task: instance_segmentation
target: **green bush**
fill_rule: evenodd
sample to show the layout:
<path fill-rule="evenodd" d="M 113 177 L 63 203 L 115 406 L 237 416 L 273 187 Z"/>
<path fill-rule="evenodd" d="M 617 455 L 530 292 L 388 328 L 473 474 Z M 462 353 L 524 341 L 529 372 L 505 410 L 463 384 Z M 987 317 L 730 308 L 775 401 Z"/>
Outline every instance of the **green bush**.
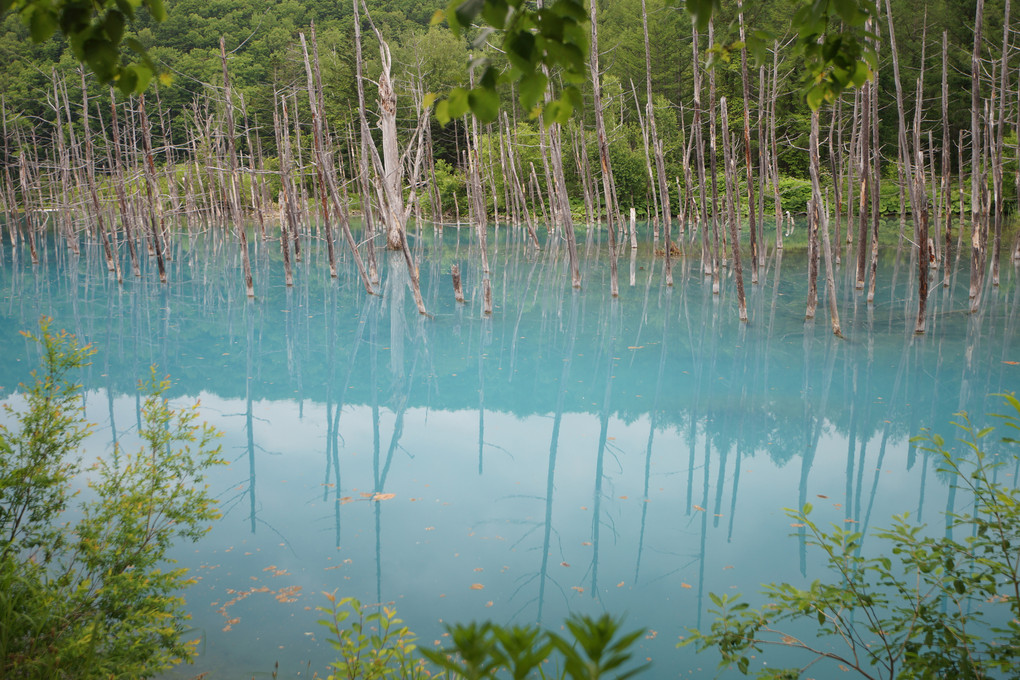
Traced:
<path fill-rule="evenodd" d="M 767 604 L 755 610 L 738 596 L 711 594 L 716 620 L 707 632 L 695 630 L 681 644 L 694 644 L 698 650 L 715 649 L 722 655 L 722 666 L 734 666 L 747 675 L 752 658 L 770 645 L 803 651 L 806 664 L 796 668 L 763 668 L 757 673 L 760 678 L 798 678 L 814 663 L 825 659 L 868 678 L 981 678 L 1017 677 L 1020 666 L 1020 504 L 1015 478 L 1008 485 L 998 481 L 997 468 L 1003 464 L 990 457 L 986 443 L 993 428 L 976 428 L 964 412 L 955 424 L 963 434 L 958 443 L 966 456 L 958 456 L 939 435 L 926 433 L 917 439 L 941 461 L 941 471 L 949 474 L 956 486 L 972 495 L 973 511 L 948 515 L 949 526 L 965 538 L 932 537 L 906 515 L 895 517 L 892 526 L 875 534 L 885 545 L 878 557 L 861 556 L 862 534 L 836 525 L 826 531 L 810 519 L 811 505 L 787 513 L 807 534 L 807 543 L 823 551 L 833 581 L 816 580 L 805 589 L 786 583 L 766 586 Z M 1008 428 L 1020 431 L 1020 402 L 1012 395 L 1002 395 L 1011 413 L 1000 417 Z M 808 624 L 832 645 L 792 635 L 787 626 Z M 1019 440 L 1007 436 L 1003 441 L 1015 445 Z"/>
<path fill-rule="evenodd" d="M 171 383 L 153 374 L 144 386 L 143 426 L 139 433 L 145 447 L 131 454 L 116 447 L 110 457 L 83 467 L 79 449 L 91 430 L 84 417 L 80 388 L 71 378 L 94 351 L 65 332 L 51 333 L 49 319 L 41 320 L 39 335 L 25 334 L 42 349 L 42 365 L 31 386 L 24 386 L 25 406 L 17 412 L 8 407 L 14 428 L 0 427 L 0 678 L 147 678 L 192 655 L 194 644 L 183 639 L 185 615 L 180 590 L 191 583 L 185 569 L 174 568 L 166 553 L 177 539 L 198 540 L 218 514 L 202 480 L 209 467 L 219 462 L 214 429 L 197 423 L 197 406 L 173 410 L 164 395 Z M 80 476 L 87 480 L 89 491 L 79 500 L 71 485 Z"/>

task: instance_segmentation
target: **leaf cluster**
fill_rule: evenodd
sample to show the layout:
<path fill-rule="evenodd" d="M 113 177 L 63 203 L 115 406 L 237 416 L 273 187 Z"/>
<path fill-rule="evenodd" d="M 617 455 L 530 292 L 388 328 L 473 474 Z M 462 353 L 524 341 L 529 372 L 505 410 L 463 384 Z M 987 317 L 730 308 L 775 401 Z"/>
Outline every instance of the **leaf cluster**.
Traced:
<path fill-rule="evenodd" d="M 533 8 L 524 0 L 450 0 L 445 12 L 438 12 L 432 22 L 437 23 L 445 19 L 454 35 L 460 35 L 481 18 L 487 25 L 479 31 L 472 42 L 473 47 L 481 49 L 497 32 L 501 51 L 506 55 L 511 67 L 502 72 L 485 58 L 479 59 L 473 66 L 481 69 L 480 82 L 471 88 L 455 88 L 436 106 L 436 117 L 444 124 L 469 112 L 485 123 L 495 120 L 499 111 L 498 84 L 517 86 L 520 105 L 535 118 L 540 116 L 545 124 L 565 123 L 582 103 L 581 86 L 585 83 L 590 29 L 585 4 L 577 0 L 556 0 L 539 9 Z M 545 100 L 551 71 L 565 82 L 557 98 Z"/>
<path fill-rule="evenodd" d="M 163 0 L 0 0 L 0 16 L 9 12 L 17 13 L 28 28 L 33 42 L 40 43 L 46 41 L 58 31 L 66 37 L 72 53 L 77 60 L 88 65 L 102 83 L 114 83 L 123 94 L 142 93 L 158 70 L 142 44 L 135 37 L 125 37 L 125 30 L 143 8 L 156 21 L 164 21 L 167 15 Z M 128 48 L 135 55 L 133 60 L 127 59 L 123 48 Z"/>
<path fill-rule="evenodd" d="M 739 596 L 711 594 L 716 619 L 708 632 L 694 630 L 681 644 L 694 644 L 699 651 L 714 648 L 722 655 L 721 665 L 749 673 L 753 654 L 771 645 L 804 651 L 810 661 L 798 668 L 761 670 L 758 677 L 800 677 L 812 663 L 827 659 L 868 678 L 979 678 L 1015 676 L 1020 666 L 1020 528 L 1020 506 L 1016 487 L 997 482 L 996 469 L 1002 464 L 989 457 L 987 440 L 994 428 L 976 428 L 964 412 L 956 424 L 963 435 L 959 441 L 968 456 L 957 455 L 939 435 L 925 433 L 916 439 L 941 460 L 941 470 L 951 474 L 956 485 L 972 494 L 973 511 L 947 515 L 948 527 L 966 535 L 962 540 L 953 539 L 951 531 L 940 537 L 932 536 L 905 514 L 894 518 L 891 527 L 875 533 L 886 547 L 878 557 L 862 556 L 863 534 L 834 525 L 827 531 L 810 519 L 812 506 L 786 512 L 807 535 L 807 543 L 823 551 L 832 582 L 814 581 L 806 589 L 787 583 L 766 586 L 767 604 L 755 610 Z M 1020 429 L 1020 402 L 1012 395 L 1002 395 L 1011 413 L 999 416 L 1010 429 Z M 815 642 L 790 634 L 788 626 L 811 621 L 817 637 L 831 642 Z M 1017 444 L 1016 438 L 1006 437 L 1003 442 Z"/>
<path fill-rule="evenodd" d="M 92 349 L 65 332 L 51 333 L 49 319 L 42 319 L 38 335 L 25 334 L 42 348 L 42 368 L 34 374 L 35 384 L 25 387 L 25 408 L 10 414 L 18 427 L 0 431 L 0 676 L 15 678 L 70 677 L 83 678 L 151 676 L 192 655 L 194 644 L 183 639 L 185 615 L 180 590 L 190 583 L 185 569 L 174 568 L 166 552 L 180 539 L 197 540 L 219 514 L 204 484 L 206 470 L 220 462 L 215 430 L 198 423 L 196 407 L 175 410 L 164 397 L 171 383 L 153 375 L 146 384 L 140 436 L 145 446 L 133 453 L 115 447 L 111 456 L 83 469 L 78 451 L 91 430 L 84 420 L 80 388 L 70 377 L 85 365 Z M 80 476 L 88 479 L 89 499 L 76 502 L 72 485 Z"/>

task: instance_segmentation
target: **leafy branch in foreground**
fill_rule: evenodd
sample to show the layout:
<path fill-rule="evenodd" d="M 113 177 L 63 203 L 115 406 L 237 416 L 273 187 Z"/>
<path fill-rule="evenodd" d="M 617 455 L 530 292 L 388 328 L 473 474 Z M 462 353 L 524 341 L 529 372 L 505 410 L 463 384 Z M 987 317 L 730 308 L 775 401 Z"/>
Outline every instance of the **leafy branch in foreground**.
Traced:
<path fill-rule="evenodd" d="M 0 17 L 9 11 L 17 13 L 30 32 L 33 42 L 40 43 L 50 39 L 58 30 L 67 40 L 72 53 L 77 60 L 88 65 L 102 83 L 115 84 L 125 95 L 143 93 L 157 70 L 155 65 L 145 48 L 135 37 L 125 37 L 125 28 L 143 7 L 155 21 L 164 21 L 167 15 L 163 0 L 0 0 Z M 124 46 L 137 55 L 134 61 L 125 60 Z"/>
<path fill-rule="evenodd" d="M 811 505 L 786 513 L 807 531 L 808 543 L 825 552 L 827 568 L 837 577 L 831 584 L 815 580 L 806 590 L 787 583 L 766 586 L 767 604 L 755 610 L 738 596 L 711 595 L 716 619 L 707 633 L 695 629 L 680 645 L 694 644 L 698 650 L 718 649 L 724 667 L 734 666 L 748 675 L 753 655 L 770 645 L 803 651 L 808 662 L 796 668 L 758 670 L 761 678 L 798 678 L 815 662 L 830 660 L 869 678 L 977 678 L 1015 676 L 1020 667 L 1020 508 L 1015 478 L 1009 486 L 999 481 L 996 471 L 1004 463 L 990 456 L 988 444 L 993 428 L 976 428 L 964 412 L 954 424 L 961 431 L 959 442 L 967 456 L 957 455 L 938 434 L 927 433 L 915 439 L 939 458 L 941 471 L 950 473 L 957 487 L 971 493 L 972 512 L 948 515 L 948 526 L 966 536 L 962 539 L 929 536 L 924 527 L 911 523 L 907 514 L 895 517 L 891 527 L 875 533 L 885 544 L 881 557 L 861 556 L 862 533 L 834 526 L 827 532 L 810 519 Z M 1007 427 L 1020 431 L 1020 402 L 1012 395 L 1001 395 L 1011 412 L 998 416 Z M 804 639 L 783 630 L 810 623 L 820 641 Z M 1016 445 L 1018 440 L 1008 436 L 1001 441 Z"/>
<path fill-rule="evenodd" d="M 349 597 L 338 600 L 334 594 L 327 593 L 331 606 L 317 608 L 328 617 L 319 621 L 331 634 L 330 643 L 339 654 L 328 680 L 421 680 L 440 677 L 485 680 L 499 677 L 517 680 L 533 677 L 579 680 L 626 680 L 648 668 L 649 664 L 633 665 L 631 647 L 645 633 L 644 629 L 622 634 L 622 621 L 605 614 L 597 619 L 574 615 L 564 622 L 569 636 L 546 631 L 536 626 L 503 626 L 489 622 L 448 625 L 449 646 L 433 650 L 415 647 L 415 637 L 388 606 L 368 615 L 359 601 Z M 412 655 L 417 650 L 424 659 Z"/>
<path fill-rule="evenodd" d="M 180 590 L 191 583 L 184 568 L 173 568 L 167 552 L 177 539 L 197 540 L 219 514 L 205 487 L 205 472 L 219 461 L 218 434 L 208 425 L 198 423 L 197 406 L 173 409 L 165 396 L 170 381 L 153 376 L 144 385 L 143 426 L 139 434 L 145 445 L 133 454 L 116 447 L 110 456 L 83 468 L 79 451 L 91 428 L 85 423 L 79 386 L 70 379 L 94 351 L 65 332 L 51 333 L 49 319 L 41 320 L 39 335 L 25 334 L 42 348 L 42 365 L 32 386 L 23 386 L 26 404 L 20 412 L 7 408 L 16 426 L 0 430 L 0 678 L 138 678 L 151 676 L 192 655 L 194 643 L 183 639 L 185 615 Z M 83 478 L 88 482 L 88 499 L 74 502 L 73 481 Z"/>

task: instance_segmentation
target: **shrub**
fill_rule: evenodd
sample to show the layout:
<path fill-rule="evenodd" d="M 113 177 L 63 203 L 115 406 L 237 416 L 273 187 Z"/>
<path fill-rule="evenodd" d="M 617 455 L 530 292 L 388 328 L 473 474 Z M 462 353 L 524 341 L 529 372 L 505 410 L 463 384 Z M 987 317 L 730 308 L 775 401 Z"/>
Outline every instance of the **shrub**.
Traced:
<path fill-rule="evenodd" d="M 814 581 L 805 590 L 789 583 L 768 585 L 765 592 L 768 603 L 754 610 L 741 597 L 711 594 L 716 620 L 707 632 L 695 630 L 681 644 L 695 644 L 698 650 L 717 649 L 722 657 L 721 666 L 734 666 L 747 675 L 753 654 L 770 645 L 805 651 L 807 663 L 799 668 L 761 669 L 757 677 L 798 678 L 812 664 L 825 658 L 868 678 L 963 678 L 1016 677 L 1020 666 L 1020 516 L 1020 505 L 1015 478 L 1009 486 L 998 481 L 996 470 L 1002 463 L 991 458 L 986 445 L 993 428 L 976 428 L 964 412 L 956 424 L 962 434 L 959 444 L 967 456 L 958 456 L 939 435 L 926 433 L 917 439 L 941 461 L 941 470 L 951 475 L 953 483 L 972 494 L 973 512 L 948 515 L 949 526 L 965 536 L 962 540 L 930 536 L 906 515 L 895 517 L 892 526 L 875 534 L 887 546 L 878 557 L 860 556 L 862 533 L 834 526 L 828 532 L 810 519 L 811 506 L 787 511 L 797 526 L 807 527 L 808 543 L 824 552 L 829 571 L 836 577 L 830 582 Z M 1020 431 L 1020 402 L 1012 395 L 1003 395 L 1010 413 L 1000 417 L 1008 428 Z M 809 622 L 820 638 L 831 638 L 832 646 L 792 635 L 784 627 Z M 1019 440 L 1007 436 L 1003 441 L 1015 445 Z"/>
<path fill-rule="evenodd" d="M 164 396 L 171 383 L 154 373 L 144 386 L 143 426 L 139 433 L 145 447 L 131 454 L 116 447 L 110 456 L 83 468 L 79 448 L 92 430 L 84 419 L 80 388 L 71 377 L 94 351 L 65 332 L 51 333 L 49 319 L 42 319 L 39 335 L 24 334 L 42 347 L 42 365 L 31 386 L 23 386 L 26 404 L 19 412 L 7 407 L 15 427 L 0 426 L 0 678 L 137 678 L 151 676 L 192 655 L 194 643 L 182 639 L 185 617 L 180 590 L 190 583 L 185 569 L 174 568 L 166 553 L 177 539 L 197 540 L 218 515 L 203 483 L 205 471 L 219 461 L 214 429 L 197 423 L 197 405 L 175 411 Z M 81 474 L 88 482 L 87 500 L 79 500 L 71 485 Z"/>

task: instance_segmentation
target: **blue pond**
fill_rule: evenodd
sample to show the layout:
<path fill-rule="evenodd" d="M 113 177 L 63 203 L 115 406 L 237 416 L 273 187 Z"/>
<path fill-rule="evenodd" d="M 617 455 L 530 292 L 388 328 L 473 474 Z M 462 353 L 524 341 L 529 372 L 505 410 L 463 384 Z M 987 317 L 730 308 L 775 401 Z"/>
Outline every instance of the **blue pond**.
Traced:
<path fill-rule="evenodd" d="M 199 580 L 186 594 L 200 655 L 169 677 L 266 678 L 278 663 L 281 677 L 321 675 L 332 657 L 315 607 L 327 604 L 324 591 L 390 605 L 428 647 L 443 640 L 443 622 L 489 619 L 557 627 L 570 612 L 626 614 L 628 627 L 647 627 L 637 655 L 654 662 L 648 678 L 714 677 L 717 658 L 674 647 L 688 626 L 709 625 L 709 592 L 756 594 L 764 582 L 821 578 L 820 561 L 783 509 L 813 503 L 816 520 L 874 530 L 905 511 L 943 533 L 945 512 L 970 502 L 908 438 L 928 426 L 951 436 L 952 413 L 967 409 L 981 425 L 1001 402 L 990 394 L 1020 388 L 1017 270 L 1004 266 L 1001 287 L 987 290 L 979 314 L 968 314 L 966 270 L 932 286 L 927 334 L 915 337 L 916 269 L 907 252 L 882 256 L 874 305 L 854 289 L 847 257 L 836 275 L 844 339 L 831 335 L 823 295 L 816 320 L 805 322 L 807 258 L 794 251 L 770 260 L 756 286 L 745 271 L 750 323 L 739 323 L 732 275 L 714 296 L 695 259 L 677 261 L 674 288 L 663 286 L 663 263 L 648 243 L 620 258 L 620 297 L 611 299 L 606 245 L 581 239 L 583 288 L 572 290 L 564 246 L 551 243 L 535 254 L 504 228 L 489 234 L 494 313 L 483 315 L 480 266 L 469 230 L 446 229 L 440 238 L 429 228 L 412 242 L 421 260 L 421 286 L 430 318 L 417 314 L 402 257 L 380 251 L 381 296 L 367 296 L 348 260 L 331 281 L 321 242 L 310 241 L 287 289 L 277 243 L 253 243 L 256 299 L 245 299 L 236 244 L 210 236 L 175 241 L 166 286 L 150 271 L 117 285 L 93 244 L 77 259 L 50 240 L 38 267 L 5 249 L 0 276 L 0 393 L 8 401 L 39 357 L 19 334 L 45 314 L 100 349 L 82 376 L 88 418 L 98 425 L 87 456 L 109 455 L 113 442 L 135 443 L 139 404 L 135 386 L 153 364 L 173 377 L 175 401 L 201 401 L 203 416 L 223 432 L 224 465 L 211 482 L 224 514 L 202 542 L 177 549 L 176 556 Z M 460 264 L 468 302 L 455 303 L 448 271 Z M 867 538 L 863 550 L 881 550 L 880 542 Z"/>

